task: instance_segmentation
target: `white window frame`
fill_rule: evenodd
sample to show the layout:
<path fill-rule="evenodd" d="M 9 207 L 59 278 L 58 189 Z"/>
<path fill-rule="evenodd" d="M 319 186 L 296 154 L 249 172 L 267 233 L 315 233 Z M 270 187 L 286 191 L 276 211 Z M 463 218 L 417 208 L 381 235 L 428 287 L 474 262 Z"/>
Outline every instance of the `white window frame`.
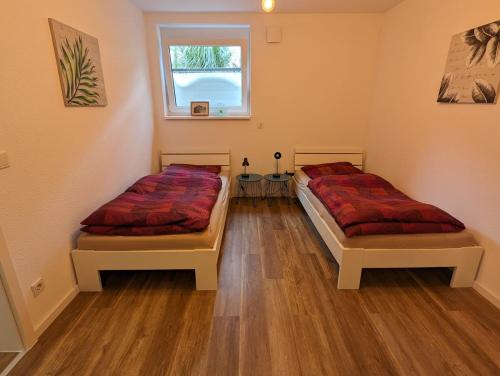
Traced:
<path fill-rule="evenodd" d="M 250 119 L 251 115 L 250 86 L 251 79 L 250 72 L 250 56 L 249 52 L 250 36 L 250 30 L 248 25 L 189 25 L 184 24 L 180 25 L 159 25 L 158 30 L 159 40 L 161 73 L 163 94 L 164 110 L 164 119 L 194 119 L 198 120 L 209 119 Z M 225 115 L 215 115 L 217 108 L 211 104 L 209 117 L 191 116 L 190 107 L 176 106 L 173 76 L 171 64 L 170 46 L 239 46 L 241 50 L 242 97 L 242 107 L 224 107 Z M 221 31 L 229 35 L 232 29 L 247 29 L 247 37 L 235 39 L 227 38 L 206 39 L 200 36 L 200 39 L 173 38 L 169 38 L 166 31 L 173 28 L 179 28 L 192 30 L 201 29 L 212 29 Z"/>

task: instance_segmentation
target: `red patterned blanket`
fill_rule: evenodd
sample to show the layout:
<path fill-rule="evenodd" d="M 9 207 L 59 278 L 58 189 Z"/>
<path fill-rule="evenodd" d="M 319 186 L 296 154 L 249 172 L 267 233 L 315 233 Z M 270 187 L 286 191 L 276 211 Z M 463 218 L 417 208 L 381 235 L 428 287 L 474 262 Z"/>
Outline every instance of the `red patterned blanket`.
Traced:
<path fill-rule="evenodd" d="M 311 190 L 322 202 L 348 237 L 363 235 L 386 234 L 404 234 L 457 232 L 461 231 L 466 227 L 462 223 L 444 211 L 434 206 L 416 201 L 408 197 L 385 180 L 378 176 L 371 174 L 356 174 L 352 175 L 333 175 L 316 178 L 310 181 L 308 185 Z"/>
<path fill-rule="evenodd" d="M 153 235 L 186 233 L 202 231 L 208 227 L 212 210 L 217 200 L 222 185 L 220 177 L 213 173 L 178 174 L 180 169 L 176 168 L 173 174 L 165 173 L 158 175 L 152 175 L 142 178 L 115 199 L 104 205 L 82 222 L 84 232 L 105 235 Z"/>

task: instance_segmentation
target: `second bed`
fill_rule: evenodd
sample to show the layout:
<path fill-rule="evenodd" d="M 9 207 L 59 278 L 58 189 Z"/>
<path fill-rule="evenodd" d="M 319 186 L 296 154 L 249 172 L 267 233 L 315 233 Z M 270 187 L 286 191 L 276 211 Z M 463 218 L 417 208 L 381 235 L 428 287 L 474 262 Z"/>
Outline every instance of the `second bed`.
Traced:
<path fill-rule="evenodd" d="M 387 268 L 452 267 L 454 270 L 451 282 L 451 287 L 468 287 L 472 286 L 479 264 L 483 250 L 477 243 L 471 233 L 467 230 L 454 233 L 367 235 L 361 236 L 347 237 L 325 206 L 313 193 L 308 186 L 310 178 L 301 170 L 302 166 L 325 163 L 344 162 L 350 162 L 358 168 L 363 169 L 363 153 L 359 150 L 320 150 L 300 149 L 295 151 L 295 171 L 294 182 L 296 194 L 313 223 L 339 264 L 338 289 L 358 289 L 360 284 L 362 268 Z"/>

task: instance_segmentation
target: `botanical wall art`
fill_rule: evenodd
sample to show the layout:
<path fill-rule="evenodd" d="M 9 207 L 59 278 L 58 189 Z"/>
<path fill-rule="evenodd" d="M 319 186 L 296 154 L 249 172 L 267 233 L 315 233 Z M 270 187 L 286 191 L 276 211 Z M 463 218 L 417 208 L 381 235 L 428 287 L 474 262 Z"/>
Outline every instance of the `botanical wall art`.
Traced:
<path fill-rule="evenodd" d="M 500 84 L 500 20 L 492 23 L 477 27 L 460 34 L 453 36 L 444 73 L 438 97 L 438 102 L 449 103 L 487 103 L 492 104 L 496 103 Z"/>
<path fill-rule="evenodd" d="M 107 105 L 107 101 L 101 63 L 98 41 L 97 39 L 61 23 L 53 19 L 49 20 L 61 85 L 64 102 L 66 106 L 103 106 Z"/>

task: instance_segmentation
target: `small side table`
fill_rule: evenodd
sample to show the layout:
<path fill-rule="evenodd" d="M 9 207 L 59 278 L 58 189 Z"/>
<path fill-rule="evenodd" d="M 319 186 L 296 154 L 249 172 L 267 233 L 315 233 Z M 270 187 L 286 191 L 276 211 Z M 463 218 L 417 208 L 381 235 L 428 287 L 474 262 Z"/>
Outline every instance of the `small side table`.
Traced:
<path fill-rule="evenodd" d="M 265 195 L 268 200 L 269 205 L 271 205 L 271 198 L 275 193 L 279 193 L 282 197 L 286 197 L 288 201 L 288 204 L 290 204 L 290 196 L 289 181 L 291 180 L 291 176 L 286 174 L 282 174 L 278 177 L 273 176 L 273 174 L 265 175 L 266 184 Z"/>
<path fill-rule="evenodd" d="M 262 199 L 262 190 L 261 181 L 263 178 L 263 176 L 258 174 L 248 174 L 248 177 L 243 177 L 242 175 L 238 175 L 237 178 L 239 188 L 238 193 L 237 203 L 239 203 L 240 194 L 242 193 L 244 197 L 252 197 L 253 201 L 253 206 L 256 207 L 256 197 L 258 196 Z"/>

